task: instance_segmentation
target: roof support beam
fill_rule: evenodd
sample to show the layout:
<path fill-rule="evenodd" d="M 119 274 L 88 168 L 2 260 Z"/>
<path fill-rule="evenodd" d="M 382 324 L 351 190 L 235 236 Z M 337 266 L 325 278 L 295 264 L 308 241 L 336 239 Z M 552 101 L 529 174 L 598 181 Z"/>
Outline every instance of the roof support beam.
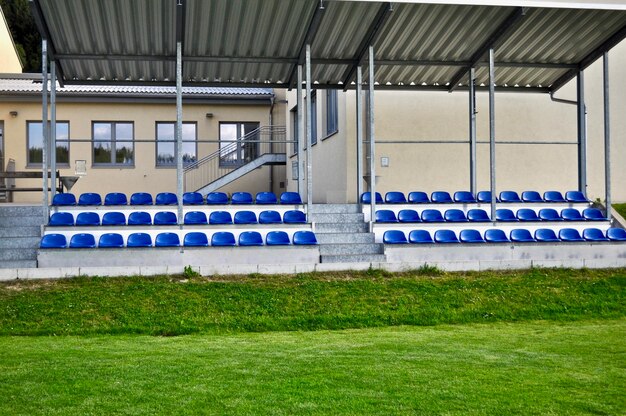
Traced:
<path fill-rule="evenodd" d="M 511 33 L 513 29 L 522 19 L 525 15 L 525 8 L 518 7 L 501 23 L 486 41 L 485 43 L 481 45 L 471 57 L 469 66 L 464 67 L 455 74 L 450 81 L 449 92 L 453 92 L 459 85 L 459 83 L 466 75 L 470 68 L 475 66 L 490 49 L 495 49 L 496 46 L 505 40 L 507 36 Z"/>
<path fill-rule="evenodd" d="M 355 57 L 355 62 L 344 74 L 342 78 L 344 87 L 344 92 L 347 88 L 347 86 L 352 80 L 356 73 L 357 67 L 361 64 L 365 57 L 369 47 L 372 46 L 375 41 L 378 34 L 391 14 L 393 8 L 390 2 L 385 2 L 380 6 L 378 11 L 366 34 L 362 40 L 357 50 L 357 54 Z"/>
<path fill-rule="evenodd" d="M 30 4 L 31 12 L 35 21 L 35 23 L 39 31 L 42 38 L 47 41 L 47 55 L 49 61 L 57 61 L 56 49 L 50 35 L 50 33 L 38 0 L 29 0 Z M 61 87 L 64 87 L 64 73 L 60 62 L 59 61 L 56 69 L 58 76 L 58 80 Z"/>
<path fill-rule="evenodd" d="M 612 219 L 611 206 L 611 182 L 610 143 L 611 139 L 610 132 L 610 99 L 609 76 L 609 61 L 608 52 L 605 52 L 603 56 L 603 73 L 604 123 L 604 131 L 605 179 L 605 195 L 606 217 L 610 222 Z"/>
<path fill-rule="evenodd" d="M 298 54 L 297 62 L 293 64 L 290 73 L 287 84 L 291 90 L 295 76 L 296 76 L 297 66 L 305 63 L 306 47 L 312 45 L 314 41 L 324 16 L 325 7 L 323 5 L 323 0 L 320 0 L 320 5 L 315 10 L 312 17 Z"/>

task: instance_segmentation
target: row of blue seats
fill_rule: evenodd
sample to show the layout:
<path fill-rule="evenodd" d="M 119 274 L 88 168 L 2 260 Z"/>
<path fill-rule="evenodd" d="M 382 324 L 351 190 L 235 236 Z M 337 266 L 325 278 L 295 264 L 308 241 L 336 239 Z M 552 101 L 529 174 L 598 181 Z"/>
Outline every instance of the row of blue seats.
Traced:
<path fill-rule="evenodd" d="M 153 221 L 149 213 L 141 211 L 131 212 L 127 221 L 125 213 L 114 211 L 104 213 L 101 220 L 97 212 L 81 212 L 75 217 L 69 212 L 58 212 L 51 215 L 48 226 L 91 226 L 108 225 L 113 226 L 136 225 L 174 225 L 178 223 L 177 215 L 173 212 L 165 211 L 155 213 Z M 256 213 L 244 210 L 236 212 L 234 218 L 229 211 L 212 211 L 207 218 L 206 213 L 199 211 L 187 212 L 184 216 L 184 224 L 194 225 L 211 224 L 301 224 L 306 223 L 306 216 L 304 212 L 297 210 L 286 211 L 282 217 L 278 211 L 271 210 L 263 211 L 259 214 L 258 219 Z"/>
<path fill-rule="evenodd" d="M 379 204 L 385 203 L 396 204 L 417 203 L 415 204 L 428 203 L 491 203 L 491 191 L 480 191 L 475 195 L 468 191 L 456 191 L 452 197 L 447 191 L 440 191 L 432 192 L 430 199 L 427 193 L 420 191 L 416 191 L 408 193 L 408 198 L 401 192 L 396 191 L 386 192 L 384 201 L 381 194 L 376 191 L 376 203 Z M 544 192 L 543 197 L 536 191 L 526 191 L 522 192 L 521 197 L 516 191 L 501 191 L 497 200 L 498 202 L 509 203 L 541 203 L 545 202 L 554 203 L 584 203 L 589 202 L 583 193 L 578 191 L 569 191 L 565 193 L 565 197 L 560 191 L 548 191 Z M 366 192 L 361 195 L 361 203 L 367 204 L 371 204 L 371 192 Z"/>
<path fill-rule="evenodd" d="M 214 205 L 222 205 L 231 203 L 236 205 L 263 204 L 267 205 L 276 204 L 280 201 L 281 204 L 303 204 L 299 194 L 295 192 L 286 192 L 282 193 L 279 200 L 273 192 L 258 192 L 254 200 L 251 193 L 245 192 L 237 192 L 233 193 L 230 199 L 226 193 L 222 192 L 213 192 L 208 194 L 206 200 L 203 195 L 197 192 L 187 192 L 183 194 L 183 204 L 188 205 L 201 205 L 205 204 Z M 103 201 L 99 193 L 84 193 L 80 195 L 77 202 L 75 194 L 65 193 L 56 194 L 53 199 L 52 206 L 72 206 L 76 205 L 83 206 L 115 205 L 128 205 L 128 200 L 125 193 L 107 193 Z M 176 205 L 178 201 L 176 194 L 169 192 L 158 193 L 154 202 L 151 193 L 141 192 L 131 194 L 130 201 L 130 205 Z"/>
<path fill-rule="evenodd" d="M 417 211 L 410 209 L 402 209 L 397 216 L 393 210 L 376 210 L 376 221 L 380 223 L 410 223 L 427 222 L 431 223 L 444 222 L 487 222 L 491 221 L 489 214 L 484 209 L 469 209 L 466 216 L 465 211 L 458 209 L 447 209 L 442 216 L 441 211 L 434 209 L 426 209 L 422 211 L 420 216 Z M 585 208 L 582 213 L 578 210 L 573 208 L 564 208 L 560 213 L 552 208 L 546 208 L 539 210 L 539 215 L 535 210 L 523 208 L 516 211 L 516 213 L 509 209 L 496 209 L 496 220 L 506 222 L 529 221 L 601 221 L 608 220 L 598 208 Z"/>
<path fill-rule="evenodd" d="M 95 238 L 92 234 L 86 233 L 73 234 L 69 243 L 69 248 L 96 248 L 153 247 L 152 237 L 146 233 L 133 233 L 129 235 L 125 245 L 123 235 L 116 233 L 107 233 L 100 236 L 97 246 Z M 253 231 L 239 233 L 238 243 L 231 232 L 217 232 L 211 235 L 210 246 L 282 246 L 292 244 L 288 234 L 283 231 L 272 231 L 268 233 L 264 241 L 260 233 Z M 55 248 L 68 248 L 67 238 L 62 234 L 46 234 L 41 239 L 40 248 L 44 249 Z M 183 239 L 183 245 L 187 247 L 206 247 L 210 245 L 207 235 L 201 232 L 188 232 Z M 179 234 L 168 232 L 157 234 L 154 243 L 154 247 L 177 247 L 181 246 Z M 315 235 L 312 231 L 298 231 L 293 234 L 293 245 L 313 245 L 318 244 Z"/>
<path fill-rule="evenodd" d="M 559 231 L 558 236 L 553 229 L 537 229 L 533 236 L 528 229 L 513 229 L 508 237 L 502 229 L 489 229 L 485 231 L 484 236 L 478 231 L 473 229 L 463 229 L 457 238 L 455 231 L 443 229 L 435 231 L 433 238 L 428 230 L 413 230 L 409 232 L 408 238 L 402 230 L 389 230 L 384 233 L 382 241 L 386 244 L 403 244 L 412 243 L 417 244 L 428 243 L 483 243 L 487 242 L 494 243 L 523 242 L 576 242 L 585 241 L 589 242 L 610 241 L 626 241 L 626 230 L 619 228 L 611 228 L 605 233 L 596 228 L 589 228 L 584 230 L 582 236 L 576 229 L 564 228 Z"/>

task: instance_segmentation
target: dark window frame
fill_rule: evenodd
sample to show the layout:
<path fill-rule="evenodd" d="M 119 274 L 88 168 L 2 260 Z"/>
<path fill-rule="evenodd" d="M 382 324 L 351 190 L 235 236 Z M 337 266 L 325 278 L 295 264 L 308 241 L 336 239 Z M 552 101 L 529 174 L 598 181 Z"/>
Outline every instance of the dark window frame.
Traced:
<path fill-rule="evenodd" d="M 92 120 L 91 129 L 91 148 L 92 146 L 91 155 L 92 159 L 91 164 L 92 168 L 101 168 L 130 169 L 135 168 L 136 157 L 135 134 L 135 122 L 126 120 Z M 119 163 L 113 161 L 116 154 L 117 135 L 116 126 L 119 124 L 130 124 L 132 127 L 132 139 L 130 143 L 132 143 L 133 153 L 132 163 L 130 164 Z M 110 139 L 111 147 L 111 162 L 108 163 L 104 162 L 96 162 L 95 159 L 95 124 L 110 124 L 111 128 L 111 135 Z M 124 140 L 119 143 L 128 143 L 128 141 Z"/>
<path fill-rule="evenodd" d="M 338 95 L 337 90 L 331 89 L 326 91 L 326 125 L 325 138 L 329 137 L 337 133 L 338 133 L 339 122 L 338 111 Z"/>
<path fill-rule="evenodd" d="M 26 168 L 41 168 L 44 162 L 32 162 L 30 154 L 30 127 L 29 129 L 30 124 L 43 124 L 41 120 L 26 120 Z M 67 143 L 67 152 L 68 158 L 67 162 L 59 162 L 57 157 L 56 167 L 69 168 L 70 164 L 70 138 L 71 126 L 69 120 L 56 120 L 57 128 L 60 123 L 67 123 L 68 139 L 59 141 L 57 137 L 56 143 L 58 148 L 58 142 Z M 42 146 L 43 144 L 43 137 L 42 139 Z M 50 127 L 50 122 L 48 122 L 48 123 Z M 57 129 L 57 135 L 58 133 L 58 127 Z M 5 138 L 4 138 L 6 143 L 6 136 Z M 43 127 L 42 130 L 43 133 Z"/>
<path fill-rule="evenodd" d="M 220 121 L 218 127 L 219 141 L 218 145 L 219 159 L 219 168 L 237 168 L 247 163 L 244 158 L 244 161 L 239 160 L 240 154 L 237 154 L 237 160 L 234 162 L 225 161 L 222 157 L 221 151 L 222 149 L 222 125 L 226 125 L 231 124 L 237 125 L 238 132 L 241 126 L 245 124 L 255 124 L 256 126 L 253 131 L 258 129 L 262 126 L 260 121 Z M 261 149 L 258 143 L 256 145 L 256 153 Z M 240 139 L 239 132 L 236 139 Z M 229 141 L 227 143 L 231 144 L 235 142 Z M 237 151 L 242 150 L 238 146 Z"/>
<path fill-rule="evenodd" d="M 155 121 L 155 168 L 177 168 L 176 157 L 176 151 L 177 149 L 176 142 L 173 142 L 174 146 L 174 159 L 173 163 L 159 163 L 158 155 L 159 153 L 159 143 L 158 128 L 160 124 L 173 124 L 175 130 L 176 126 L 176 122 L 166 121 Z M 183 143 L 188 143 L 193 141 L 195 144 L 195 160 L 187 162 L 183 161 L 183 166 L 186 167 L 198 161 L 198 121 L 188 121 L 181 124 L 194 125 L 195 127 L 195 136 L 193 140 L 184 140 L 183 136 Z M 161 144 L 165 144 L 162 141 Z"/>

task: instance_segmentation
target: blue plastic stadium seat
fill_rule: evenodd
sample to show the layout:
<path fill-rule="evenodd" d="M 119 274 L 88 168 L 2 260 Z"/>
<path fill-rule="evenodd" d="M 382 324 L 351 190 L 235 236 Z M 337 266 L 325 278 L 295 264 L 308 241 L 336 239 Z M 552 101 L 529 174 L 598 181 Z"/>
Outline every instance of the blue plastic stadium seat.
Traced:
<path fill-rule="evenodd" d="M 150 193 L 142 192 L 132 193 L 130 200 L 130 204 L 133 205 L 153 205 L 153 199 L 151 194 Z"/>
<path fill-rule="evenodd" d="M 364 204 L 370 204 L 371 202 L 371 193 L 369 192 L 365 192 L 361 195 L 360 201 Z M 376 192 L 376 204 L 380 204 L 384 203 L 382 196 L 379 192 Z"/>
<path fill-rule="evenodd" d="M 545 192 L 544 193 L 543 198 L 545 202 L 556 203 L 561 203 L 566 202 L 562 195 L 559 191 L 547 191 Z"/>
<path fill-rule="evenodd" d="M 454 231 L 446 229 L 440 229 L 435 232 L 434 239 L 436 243 L 459 243 L 459 241 Z"/>
<path fill-rule="evenodd" d="M 318 244 L 315 234 L 311 231 L 296 231 L 293 236 L 293 245 L 314 245 Z"/>
<path fill-rule="evenodd" d="M 479 191 L 477 194 L 477 201 L 480 203 L 490 203 L 491 201 L 491 191 Z M 498 201 L 497 197 L 496 200 L 497 201 Z"/>
<path fill-rule="evenodd" d="M 569 221 L 584 221 L 585 219 L 581 214 L 579 210 L 572 208 L 566 208 L 561 211 L 561 216 L 564 220 Z"/>
<path fill-rule="evenodd" d="M 63 248 L 67 248 L 67 241 L 66 237 L 62 234 L 45 234 L 41 239 L 40 244 L 40 248 L 44 249 Z"/>
<path fill-rule="evenodd" d="M 596 228 L 588 228 L 584 230 L 583 229 L 583 233 L 582 237 L 587 241 L 609 241 L 609 237 L 608 239 L 601 230 Z"/>
<path fill-rule="evenodd" d="M 440 212 L 440 211 L 432 209 L 424 209 L 421 214 L 421 218 L 423 222 L 444 222 L 444 219 Z"/>
<path fill-rule="evenodd" d="M 144 233 L 133 233 L 128 236 L 127 241 L 127 247 L 152 247 L 152 239 L 150 234 Z"/>
<path fill-rule="evenodd" d="M 537 229 L 535 232 L 534 236 L 537 242 L 559 242 L 560 240 L 552 229 Z"/>
<path fill-rule="evenodd" d="M 54 206 L 72 206 L 76 205 L 76 196 L 70 193 L 58 193 L 53 197 L 52 204 Z"/>
<path fill-rule="evenodd" d="M 402 223 L 416 223 L 421 222 L 421 220 L 417 211 L 410 209 L 405 209 L 398 212 L 398 221 Z"/>
<path fill-rule="evenodd" d="M 452 203 L 454 202 L 451 197 L 449 193 L 445 191 L 436 191 L 431 193 L 431 201 L 434 203 Z"/>
<path fill-rule="evenodd" d="M 265 210 L 267 211 L 262 211 L 259 215 L 259 223 L 262 224 L 277 224 L 282 223 L 282 219 L 280 213 L 274 210 Z"/>
<path fill-rule="evenodd" d="M 69 247 L 72 248 L 96 248 L 96 242 L 94 237 L 92 234 L 84 233 L 75 234 L 71 237 Z"/>
<path fill-rule="evenodd" d="M 169 192 L 164 192 L 156 194 L 155 203 L 157 205 L 177 205 L 178 201 L 176 194 Z"/>
<path fill-rule="evenodd" d="M 102 201 L 101 196 L 97 193 L 84 193 L 82 194 L 81 194 L 78 201 L 78 205 L 89 206 L 102 205 Z"/>
<path fill-rule="evenodd" d="M 540 203 L 544 202 L 544 201 L 538 191 L 523 191 L 522 194 L 521 198 L 523 202 L 534 203 Z"/>
<path fill-rule="evenodd" d="M 100 218 L 98 214 L 94 212 L 82 212 L 77 215 L 75 224 L 78 226 L 100 226 Z"/>
<path fill-rule="evenodd" d="M 208 247 L 208 239 L 206 234 L 201 232 L 190 232 L 185 235 L 183 241 L 183 245 L 189 247 Z"/>
<path fill-rule="evenodd" d="M 260 192 L 258 193 L 257 193 L 255 198 L 256 204 L 266 204 L 264 205 L 273 204 L 277 204 L 278 202 L 276 195 L 272 192 Z"/>
<path fill-rule="evenodd" d="M 100 248 L 120 248 L 124 247 L 124 240 L 121 234 L 115 233 L 107 233 L 101 235 L 99 239 L 98 246 Z"/>
<path fill-rule="evenodd" d="M 516 217 L 521 221 L 526 221 L 524 222 L 533 221 L 541 221 L 541 218 L 537 216 L 537 214 L 534 210 L 526 208 L 522 208 L 522 209 L 517 210 Z"/>
<path fill-rule="evenodd" d="M 398 221 L 394 212 L 395 211 L 389 210 L 377 210 L 376 213 L 376 222 L 385 223 L 397 223 Z"/>
<path fill-rule="evenodd" d="M 485 210 L 481 209 L 470 209 L 469 211 L 468 209 L 467 217 L 470 222 L 489 222 L 490 220 L 489 216 Z"/>
<path fill-rule="evenodd" d="M 399 230 L 389 230 L 384 232 L 383 239 L 383 244 L 407 244 L 408 242 L 404 232 Z"/>
<path fill-rule="evenodd" d="M 201 225 L 208 224 L 207 217 L 205 213 L 201 211 L 189 211 L 191 212 L 187 212 L 184 216 L 184 224 L 193 225 Z"/>
<path fill-rule="evenodd" d="M 304 212 L 303 211 L 295 210 L 288 210 L 290 211 L 286 211 L 283 215 L 283 222 L 286 224 L 295 224 L 306 223 L 306 216 Z"/>
<path fill-rule="evenodd" d="M 72 214 L 68 212 L 58 212 L 52 214 L 49 220 L 49 226 L 74 226 L 74 218 Z"/>
<path fill-rule="evenodd" d="M 468 220 L 463 211 L 459 209 L 449 209 L 445 211 L 444 216 L 445 221 L 450 222 L 467 222 Z"/>
<path fill-rule="evenodd" d="M 496 212 L 496 219 L 497 221 L 510 222 L 515 222 L 520 221 L 515 216 L 515 215 L 512 210 L 503 208 L 504 209 L 497 209 Z"/>
<path fill-rule="evenodd" d="M 263 239 L 260 233 L 255 231 L 248 231 L 240 233 L 239 238 L 239 246 L 263 246 Z"/>
<path fill-rule="evenodd" d="M 597 221 L 606 221 L 607 219 L 602 212 L 602 211 L 596 208 L 588 208 L 583 210 L 583 216 L 586 220 Z"/>
<path fill-rule="evenodd" d="M 185 192 L 183 195 L 183 204 L 186 205 L 200 205 L 204 204 L 204 199 L 202 195 L 198 192 Z"/>
<path fill-rule="evenodd" d="M 270 246 L 283 245 L 289 245 L 291 244 L 289 236 L 286 232 L 282 231 L 269 231 L 266 236 L 266 245 Z"/>
<path fill-rule="evenodd" d="M 222 192 L 212 192 L 207 195 L 206 201 L 207 199 L 207 204 L 212 205 L 221 205 L 228 204 L 229 200 L 228 201 L 228 196 L 226 193 Z"/>
<path fill-rule="evenodd" d="M 551 208 L 544 208 L 539 211 L 539 218 L 544 221 L 563 221 L 563 217 L 562 219 L 559 214 L 555 209 Z"/>
<path fill-rule="evenodd" d="M 122 193 L 114 192 L 116 193 L 110 193 L 106 194 L 104 201 L 104 205 L 127 205 L 128 201 L 127 200 L 126 194 Z"/>
<path fill-rule="evenodd" d="M 252 195 L 250 193 L 246 192 L 236 192 L 232 194 L 231 199 L 231 203 L 234 204 L 240 205 L 251 204 L 253 203 Z"/>
<path fill-rule="evenodd" d="M 235 213 L 234 218 L 234 223 L 237 224 L 255 224 L 259 221 L 257 221 L 257 217 L 255 213 L 251 211 L 239 211 Z"/>
<path fill-rule="evenodd" d="M 413 244 L 427 244 L 434 243 L 434 242 L 431 235 L 429 231 L 425 230 L 412 230 L 409 234 L 409 242 Z"/>
<path fill-rule="evenodd" d="M 621 228 L 609 228 L 607 231 L 607 237 L 612 241 L 626 241 L 626 230 Z"/>
<path fill-rule="evenodd" d="M 283 192 L 280 197 L 280 203 L 283 204 L 290 204 L 297 205 L 302 204 L 302 200 L 298 192 Z"/>
<path fill-rule="evenodd" d="M 217 232 L 212 235 L 211 240 L 211 246 L 236 246 L 235 236 L 230 232 Z"/>
<path fill-rule="evenodd" d="M 165 233 L 160 233 L 156 235 L 155 242 L 155 247 L 176 247 L 180 246 L 180 240 L 178 234 L 170 232 L 163 232 Z"/>
<path fill-rule="evenodd" d="M 210 213 L 209 218 L 209 223 L 212 224 L 232 224 L 233 222 L 230 212 L 226 211 L 215 211 Z"/>
<path fill-rule="evenodd" d="M 486 242 L 493 243 L 506 243 L 510 242 L 503 230 L 499 229 L 489 229 L 485 231 L 484 239 L 485 237 Z"/>
<path fill-rule="evenodd" d="M 105 226 L 126 225 L 126 219 L 125 215 L 121 212 L 111 211 L 113 212 L 107 212 L 103 214 L 102 221 L 102 225 Z"/>
<path fill-rule="evenodd" d="M 536 241 L 532 236 L 529 230 L 525 229 L 513 229 L 510 233 L 510 240 L 514 242 L 534 242 Z"/>
<path fill-rule="evenodd" d="M 150 225 L 152 224 L 152 220 L 150 214 L 146 212 L 141 211 L 137 211 L 129 214 L 128 221 L 128 225 Z"/>
<path fill-rule="evenodd" d="M 589 202 L 588 200 L 582 192 L 578 191 L 567 191 L 565 195 L 565 199 L 569 202 L 578 203 L 578 202 L 582 203 Z"/>
<path fill-rule="evenodd" d="M 585 239 L 581 237 L 580 233 L 576 229 L 570 228 L 564 228 L 559 231 L 559 235 L 558 236 L 562 241 L 575 242 L 585 241 Z"/>
<path fill-rule="evenodd" d="M 408 194 L 408 202 L 411 203 L 416 203 L 421 204 L 426 203 L 430 203 L 430 200 L 428 196 L 425 192 L 419 191 L 413 191 Z"/>
<path fill-rule="evenodd" d="M 161 212 L 157 212 L 154 216 L 153 224 L 156 225 L 176 225 L 177 223 L 177 218 L 175 213 L 167 211 L 163 211 Z"/>
<path fill-rule="evenodd" d="M 385 196 L 385 201 L 386 203 L 397 204 L 403 204 L 407 203 L 407 200 L 404 194 L 404 193 L 397 191 L 390 191 L 392 192 L 387 192 Z"/>
<path fill-rule="evenodd" d="M 472 229 L 462 229 L 459 236 L 461 242 L 464 243 L 485 243 L 485 241 L 479 231 Z"/>
<path fill-rule="evenodd" d="M 458 203 L 477 203 L 476 199 L 472 193 L 468 191 L 458 191 L 454 193 L 454 201 Z"/>
<path fill-rule="evenodd" d="M 502 191 L 499 196 L 499 200 L 504 203 L 521 203 L 522 201 L 516 191 Z"/>

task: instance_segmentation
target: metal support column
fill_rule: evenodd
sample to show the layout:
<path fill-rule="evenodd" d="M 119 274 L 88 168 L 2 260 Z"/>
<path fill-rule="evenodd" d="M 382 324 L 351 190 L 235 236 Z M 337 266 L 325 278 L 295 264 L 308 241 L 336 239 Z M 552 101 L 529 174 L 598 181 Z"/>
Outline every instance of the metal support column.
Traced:
<path fill-rule="evenodd" d="M 183 214 L 183 160 L 182 137 L 182 43 L 177 41 L 176 48 L 176 121 L 175 138 L 176 142 L 177 176 L 177 189 L 178 211 L 178 223 L 182 225 L 184 221 Z"/>
<path fill-rule="evenodd" d="M 56 194 L 56 184 L 57 180 L 56 173 L 57 160 L 56 143 L 56 84 L 57 80 L 56 73 L 56 62 L 51 60 L 50 65 L 51 78 L 50 97 L 50 155 L 51 183 L 51 187 L 52 199 Z"/>
<path fill-rule="evenodd" d="M 374 70 L 374 48 L 370 44 L 369 49 L 369 57 L 368 98 L 368 137 L 370 148 L 370 186 L 371 214 L 370 219 L 372 226 L 375 222 L 376 202 L 376 196 L 375 147 L 374 120 L 374 85 L 375 81 Z"/>
<path fill-rule="evenodd" d="M 476 168 L 477 164 L 476 149 L 476 137 L 477 139 L 476 130 L 476 103 L 475 80 L 475 68 L 471 67 L 469 74 L 469 125 L 470 141 L 469 139 L 470 147 L 469 151 L 470 161 L 470 190 L 474 196 L 477 194 L 477 173 Z"/>
<path fill-rule="evenodd" d="M 303 69 L 302 65 L 298 65 L 297 72 L 297 115 L 296 113 L 297 121 L 297 136 L 298 140 L 297 144 L 298 184 L 298 191 L 303 198 L 305 185 L 304 152 L 305 152 L 304 115 L 303 88 L 302 86 L 303 76 Z"/>
<path fill-rule="evenodd" d="M 306 46 L 306 107 L 307 111 L 306 128 L 306 139 L 307 147 L 306 151 L 307 167 L 306 177 L 307 183 L 307 222 L 311 223 L 311 218 L 313 199 L 312 167 L 312 119 L 311 96 L 312 93 L 311 88 L 311 51 L 310 46 L 308 43 Z"/>
<path fill-rule="evenodd" d="M 44 224 L 48 224 L 49 210 L 48 181 L 48 156 L 47 152 L 48 146 L 48 80 L 47 57 L 47 42 L 44 38 L 42 41 L 42 137 L 42 175 L 43 179 L 42 194 L 42 199 Z"/>
<path fill-rule="evenodd" d="M 356 95 L 356 147 L 357 169 L 356 175 L 357 177 L 357 193 L 356 200 L 358 203 L 363 192 L 363 134 L 362 99 L 362 68 L 359 64 L 357 68 Z"/>
<path fill-rule="evenodd" d="M 495 139 L 495 65 L 494 50 L 492 47 L 489 51 L 489 115 L 490 137 L 490 180 L 491 202 L 491 217 L 492 221 L 496 222 L 496 162 Z"/>
<path fill-rule="evenodd" d="M 584 72 L 580 71 L 577 76 L 577 95 L 578 111 L 577 113 L 578 121 L 578 187 L 580 192 L 587 196 L 587 153 L 586 146 L 587 139 L 586 116 L 586 109 L 584 87 Z"/>
<path fill-rule="evenodd" d="M 612 217 L 611 212 L 611 175 L 610 152 L 610 117 L 609 72 L 609 59 L 608 54 L 606 51 L 603 56 L 603 72 L 604 104 L 604 130 L 605 174 L 605 192 L 606 216 L 610 221 Z"/>

